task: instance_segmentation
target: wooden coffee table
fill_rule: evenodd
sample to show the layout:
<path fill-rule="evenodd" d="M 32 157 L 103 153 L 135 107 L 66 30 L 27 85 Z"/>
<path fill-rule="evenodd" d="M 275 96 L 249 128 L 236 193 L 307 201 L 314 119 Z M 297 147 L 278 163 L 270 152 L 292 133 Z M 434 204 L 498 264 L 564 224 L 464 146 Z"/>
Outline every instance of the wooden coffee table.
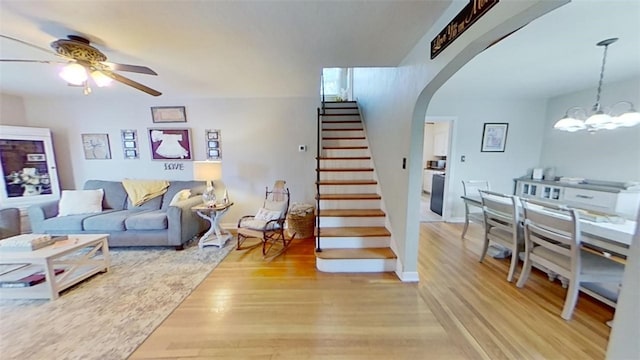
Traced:
<path fill-rule="evenodd" d="M 60 292 L 99 272 L 108 272 L 110 265 L 110 260 L 107 234 L 85 234 L 81 235 L 68 235 L 68 239 L 53 244 L 34 251 L 6 251 L 0 252 L 0 264 L 9 264 L 28 263 L 34 271 L 44 270 L 45 278 L 44 282 L 31 286 L 19 288 L 0 288 L 0 298 L 41 299 L 49 299 L 53 300 L 59 297 Z M 64 268 L 64 272 L 54 276 L 54 269 Z M 85 248 L 87 251 L 79 251 Z"/>

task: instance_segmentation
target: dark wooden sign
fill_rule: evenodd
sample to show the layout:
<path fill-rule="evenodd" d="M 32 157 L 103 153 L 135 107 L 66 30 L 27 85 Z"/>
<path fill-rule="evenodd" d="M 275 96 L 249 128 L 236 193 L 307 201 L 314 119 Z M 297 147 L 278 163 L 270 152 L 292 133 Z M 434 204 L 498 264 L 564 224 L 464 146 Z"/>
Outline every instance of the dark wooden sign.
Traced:
<path fill-rule="evenodd" d="M 490 9 L 500 1 L 498 0 L 471 0 L 455 17 L 431 42 L 431 59 L 433 59 L 459 36 L 481 17 Z"/>

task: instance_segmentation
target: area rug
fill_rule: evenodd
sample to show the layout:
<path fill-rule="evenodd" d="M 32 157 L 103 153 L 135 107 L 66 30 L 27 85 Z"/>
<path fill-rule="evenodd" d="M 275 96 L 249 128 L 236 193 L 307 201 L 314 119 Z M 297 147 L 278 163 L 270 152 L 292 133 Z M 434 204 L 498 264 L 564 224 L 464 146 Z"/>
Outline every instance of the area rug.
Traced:
<path fill-rule="evenodd" d="M 176 251 L 171 248 L 111 248 L 111 267 L 109 272 L 96 275 L 67 290 L 56 300 L 0 300 L 0 359 L 126 359 L 205 278 L 224 258 L 234 248 L 230 241 L 222 249 L 207 247 L 200 249 L 192 242 L 184 251 Z"/>

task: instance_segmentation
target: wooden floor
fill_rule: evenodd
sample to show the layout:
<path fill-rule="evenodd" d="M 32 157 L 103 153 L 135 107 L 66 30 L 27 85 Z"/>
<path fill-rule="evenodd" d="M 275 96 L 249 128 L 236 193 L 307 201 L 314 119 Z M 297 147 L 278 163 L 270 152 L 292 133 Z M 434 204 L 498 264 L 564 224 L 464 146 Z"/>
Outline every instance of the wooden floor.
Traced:
<path fill-rule="evenodd" d="M 394 274 L 329 274 L 316 272 L 312 240 L 296 240 L 285 254 L 270 262 L 262 261 L 260 248 L 244 251 L 233 251 L 212 273 L 132 355 L 131 359 L 415 359 L 603 359 L 610 330 L 604 323 L 613 317 L 613 309 L 581 294 L 573 319 L 568 323 L 559 317 L 565 292 L 558 283 L 549 282 L 544 274 L 534 271 L 524 289 L 517 289 L 515 284 L 506 282 L 508 262 L 489 258 L 482 265 L 478 261 L 480 228 L 472 223 L 466 240 L 460 240 L 461 224 L 421 223 L 419 265 L 420 283 L 408 284 L 399 282 Z"/>

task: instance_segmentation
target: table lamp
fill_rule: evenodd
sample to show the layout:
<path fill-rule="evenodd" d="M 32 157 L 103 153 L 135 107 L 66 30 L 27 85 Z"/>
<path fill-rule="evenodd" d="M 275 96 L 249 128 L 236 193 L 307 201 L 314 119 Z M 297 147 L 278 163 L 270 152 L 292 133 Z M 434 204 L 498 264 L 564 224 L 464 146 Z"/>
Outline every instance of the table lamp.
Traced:
<path fill-rule="evenodd" d="M 213 207 L 216 203 L 215 189 L 213 183 L 213 181 L 222 179 L 222 168 L 221 161 L 194 161 L 193 172 L 194 176 L 194 180 L 202 181 L 206 181 L 206 189 L 201 196 L 206 206 Z"/>

